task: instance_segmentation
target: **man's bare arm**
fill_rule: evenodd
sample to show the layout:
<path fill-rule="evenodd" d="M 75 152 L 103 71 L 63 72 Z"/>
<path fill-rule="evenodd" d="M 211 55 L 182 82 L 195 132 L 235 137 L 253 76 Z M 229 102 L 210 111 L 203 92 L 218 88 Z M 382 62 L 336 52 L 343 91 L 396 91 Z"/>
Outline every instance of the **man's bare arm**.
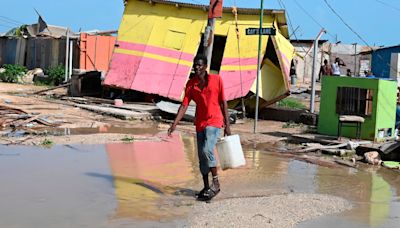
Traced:
<path fill-rule="evenodd" d="M 187 110 L 188 106 L 183 105 L 181 104 L 177 113 L 177 115 L 173 123 L 168 130 L 168 135 L 171 135 L 172 133 L 176 128 L 176 127 L 181 119 L 182 119 Z"/>
<path fill-rule="evenodd" d="M 231 135 L 230 124 L 229 118 L 228 107 L 226 100 L 222 102 L 221 101 L 220 108 L 221 106 L 221 111 L 224 117 L 225 128 L 224 131 L 224 135 Z"/>

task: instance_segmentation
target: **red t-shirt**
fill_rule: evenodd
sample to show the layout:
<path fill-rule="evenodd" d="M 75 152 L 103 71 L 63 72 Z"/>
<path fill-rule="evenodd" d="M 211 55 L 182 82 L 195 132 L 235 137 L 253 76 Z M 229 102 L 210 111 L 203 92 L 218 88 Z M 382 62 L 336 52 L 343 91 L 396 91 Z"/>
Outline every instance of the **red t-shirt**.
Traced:
<path fill-rule="evenodd" d="M 212 126 L 220 128 L 224 127 L 224 117 L 221 108 L 220 104 L 225 100 L 225 98 L 222 80 L 219 75 L 208 74 L 208 85 L 201 90 L 199 87 L 199 80 L 196 76 L 189 80 L 186 85 L 185 94 L 182 104 L 188 106 L 190 101 L 194 100 L 196 104 L 196 112 L 195 123 L 197 132 L 203 131 L 207 126 Z"/>

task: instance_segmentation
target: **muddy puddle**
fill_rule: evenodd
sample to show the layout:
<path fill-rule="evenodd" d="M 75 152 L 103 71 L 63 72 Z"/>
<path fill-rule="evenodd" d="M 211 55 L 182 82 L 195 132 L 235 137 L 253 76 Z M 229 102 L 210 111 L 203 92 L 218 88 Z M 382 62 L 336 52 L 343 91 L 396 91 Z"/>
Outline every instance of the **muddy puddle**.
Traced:
<path fill-rule="evenodd" d="M 80 227 L 165 226 L 178 227 L 184 224 L 185 217 L 193 205 L 198 203 L 193 198 L 194 192 L 202 188 L 201 179 L 198 171 L 194 137 L 189 136 L 175 135 L 171 137 L 159 134 L 151 140 L 136 140 L 131 143 L 96 145 L 58 145 L 48 149 L 37 147 L 13 146 L 0 146 L 0 227 Z M 351 202 L 354 206 L 352 210 L 300 224 L 300 227 L 380 227 L 396 227 L 400 220 L 400 174 L 390 170 L 365 167 L 360 170 L 349 168 L 340 168 L 332 169 L 318 166 L 264 151 L 245 149 L 247 164 L 244 168 L 219 172 L 223 192 L 215 200 L 239 197 L 260 196 L 290 193 L 318 193 L 339 196 Z"/>

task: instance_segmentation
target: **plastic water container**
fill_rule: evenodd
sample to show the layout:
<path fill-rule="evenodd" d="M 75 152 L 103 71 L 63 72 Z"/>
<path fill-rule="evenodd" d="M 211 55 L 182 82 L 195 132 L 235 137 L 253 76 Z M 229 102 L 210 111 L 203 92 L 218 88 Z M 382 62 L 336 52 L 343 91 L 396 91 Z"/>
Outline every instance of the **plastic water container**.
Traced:
<path fill-rule="evenodd" d="M 240 141 L 239 135 L 230 135 L 219 139 L 216 145 L 218 154 L 219 155 L 220 165 L 222 169 L 223 170 L 231 168 L 237 168 L 237 167 L 245 165 L 246 162 L 244 156 L 242 148 Z"/>

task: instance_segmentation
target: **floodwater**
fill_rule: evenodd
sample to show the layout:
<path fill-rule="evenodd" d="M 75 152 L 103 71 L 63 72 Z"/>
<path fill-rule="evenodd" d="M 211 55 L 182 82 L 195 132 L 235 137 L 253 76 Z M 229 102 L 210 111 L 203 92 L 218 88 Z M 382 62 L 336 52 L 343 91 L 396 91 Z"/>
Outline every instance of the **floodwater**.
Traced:
<path fill-rule="evenodd" d="M 48 127 L 34 128 L 35 134 L 42 135 L 53 135 L 57 136 L 72 135 L 88 135 L 101 133 L 118 134 L 130 134 L 136 132 L 140 132 L 140 134 L 155 134 L 159 132 L 155 124 L 151 124 L 146 128 L 142 127 L 138 128 L 128 127 L 124 127 L 109 125 L 105 125 L 97 127 L 89 127 L 67 128 L 52 128 Z M 30 133 L 23 130 L 18 130 L 14 131 L 12 130 L 8 130 L 3 133 L 4 136 L 11 137 L 22 137 Z"/>
<path fill-rule="evenodd" d="M 142 134 L 155 134 L 158 132 L 157 127 L 153 127 L 156 125 L 151 125 L 147 128 L 142 128 L 122 127 L 110 125 L 102 125 L 104 126 L 96 127 L 90 127 L 68 128 L 41 128 L 35 129 L 38 131 L 46 134 L 53 135 L 84 135 L 102 133 L 126 134 L 129 134 L 133 132 L 139 132 Z"/>
<path fill-rule="evenodd" d="M 151 140 L 135 141 L 131 143 L 96 145 L 58 145 L 49 149 L 37 147 L 15 146 L 0 146 L 0 227 L 85 227 L 164 226 L 175 227 L 183 224 L 191 205 L 198 203 L 193 198 L 194 192 L 202 188 L 201 179 L 198 171 L 194 137 L 189 136 L 175 135 L 171 137 L 159 134 Z M 300 224 L 299 227 L 396 227 L 400 222 L 400 173 L 391 170 L 366 167 L 359 170 L 351 168 L 327 168 L 280 156 L 280 154 L 247 149 L 245 153 L 247 162 L 246 167 L 219 172 L 223 192 L 214 200 L 244 196 L 257 196 L 286 193 L 321 193 L 342 197 L 353 203 L 354 208 L 338 215 L 322 217 L 318 219 Z"/>

